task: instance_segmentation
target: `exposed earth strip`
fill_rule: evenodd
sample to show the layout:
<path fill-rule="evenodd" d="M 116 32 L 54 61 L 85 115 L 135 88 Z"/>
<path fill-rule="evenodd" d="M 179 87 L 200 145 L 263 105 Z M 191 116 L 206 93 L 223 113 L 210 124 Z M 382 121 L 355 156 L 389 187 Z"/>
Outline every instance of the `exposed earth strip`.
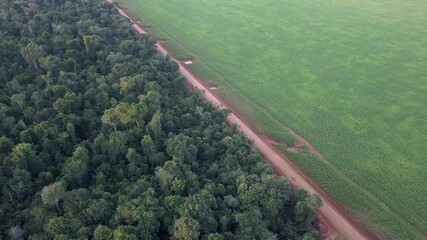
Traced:
<path fill-rule="evenodd" d="M 368 231 L 363 227 L 354 219 L 340 206 L 316 183 L 299 169 L 286 155 L 279 151 L 260 134 L 236 112 L 229 108 L 226 103 L 209 88 L 210 87 L 194 75 L 186 68 L 184 63 L 172 58 L 179 66 L 180 72 L 187 80 L 190 85 L 203 91 L 204 98 L 211 102 L 216 106 L 222 108 L 228 108 L 231 112 L 228 118 L 229 123 L 237 125 L 239 131 L 243 133 L 251 140 L 253 144 L 273 167 L 279 175 L 288 178 L 295 187 L 304 189 L 311 193 L 319 196 L 324 205 L 318 209 L 318 219 L 320 222 L 322 237 L 325 238 L 337 233 L 343 236 L 347 239 L 376 239 L 378 238 Z M 158 52 L 164 56 L 168 55 L 168 50 L 160 43 L 156 44 Z M 140 27 L 138 23 L 134 22 L 133 26 L 140 34 L 149 34 Z M 125 12 L 118 8 L 120 14 L 132 20 L 132 18 Z"/>

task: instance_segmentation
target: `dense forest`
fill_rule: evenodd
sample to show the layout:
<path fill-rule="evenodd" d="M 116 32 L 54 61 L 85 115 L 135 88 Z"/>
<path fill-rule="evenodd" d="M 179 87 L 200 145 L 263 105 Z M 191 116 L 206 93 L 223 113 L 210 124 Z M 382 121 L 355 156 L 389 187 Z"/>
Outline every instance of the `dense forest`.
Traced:
<path fill-rule="evenodd" d="M 292 190 L 288 181 L 275 175 L 246 138 L 226 123 L 227 111 L 217 109 L 203 100 L 200 94 L 189 90 L 175 63 L 162 57 L 155 51 L 153 38 L 136 34 L 128 20 L 119 16 L 113 6 L 102 1 L 72 0 L 0 0 L 0 185 L 1 189 L 0 224 L 0 239 L 244 239 L 316 239 L 320 237 L 313 225 L 314 211 L 320 204 L 319 199 L 302 190 Z"/>

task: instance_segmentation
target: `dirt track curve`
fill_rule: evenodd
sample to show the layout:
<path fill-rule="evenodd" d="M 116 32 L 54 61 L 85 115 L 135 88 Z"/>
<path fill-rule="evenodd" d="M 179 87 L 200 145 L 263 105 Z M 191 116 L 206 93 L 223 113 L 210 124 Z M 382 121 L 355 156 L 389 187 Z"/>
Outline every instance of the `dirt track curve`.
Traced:
<path fill-rule="evenodd" d="M 329 196 L 321 187 L 305 174 L 292 162 L 290 158 L 278 150 L 270 143 L 236 112 L 232 109 L 217 95 L 211 90 L 207 84 L 202 81 L 188 70 L 183 62 L 177 60 L 172 58 L 179 66 L 180 72 L 187 80 L 190 85 L 203 91 L 204 98 L 211 102 L 216 106 L 222 108 L 228 108 L 231 112 L 228 118 L 229 123 L 238 125 L 238 130 L 247 136 L 264 157 L 271 164 L 278 174 L 289 179 L 294 187 L 306 189 L 310 193 L 318 195 L 323 202 L 323 206 L 318 209 L 317 216 L 321 233 L 323 240 L 335 234 L 339 234 L 348 239 L 360 240 L 365 239 L 379 239 L 363 227 Z M 126 17 L 133 21 L 133 26 L 135 30 L 142 34 L 148 34 L 140 25 L 140 21 L 135 21 L 129 14 L 118 7 L 119 14 Z M 165 57 L 168 53 L 167 49 L 160 43 L 156 43 L 157 51 Z"/>

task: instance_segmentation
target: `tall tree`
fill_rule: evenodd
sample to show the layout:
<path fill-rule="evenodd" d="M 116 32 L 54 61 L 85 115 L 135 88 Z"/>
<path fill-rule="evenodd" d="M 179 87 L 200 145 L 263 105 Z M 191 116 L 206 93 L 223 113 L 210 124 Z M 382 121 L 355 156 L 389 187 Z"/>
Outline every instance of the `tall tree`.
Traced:
<path fill-rule="evenodd" d="M 175 239 L 182 240 L 194 240 L 199 239 L 200 233 L 200 223 L 195 220 L 191 218 L 185 217 L 181 217 L 175 221 L 173 229 L 173 236 Z"/>
<path fill-rule="evenodd" d="M 11 158 L 17 168 L 18 167 L 23 166 L 26 170 L 30 170 L 29 167 L 29 162 L 36 158 L 36 151 L 33 149 L 32 144 L 28 143 L 21 143 L 17 145 L 16 145 L 11 154 Z"/>
<path fill-rule="evenodd" d="M 28 63 L 29 64 L 35 68 L 38 69 L 38 64 L 39 60 L 45 53 L 45 52 L 42 46 L 35 44 L 37 43 L 31 42 L 21 49 L 21 54 Z"/>
<path fill-rule="evenodd" d="M 12 240 L 20 240 L 24 239 L 24 232 L 19 226 L 15 225 L 16 226 L 11 227 L 8 232 L 9 238 Z"/>
<path fill-rule="evenodd" d="M 82 146 L 78 146 L 73 153 L 72 157 L 67 159 L 63 168 L 62 173 L 67 184 L 68 185 L 73 187 L 77 187 L 83 184 L 86 180 L 88 169 L 89 154 L 87 149 Z"/>
<path fill-rule="evenodd" d="M 49 205 L 55 205 L 57 209 L 59 214 L 62 215 L 61 210 L 59 206 L 59 201 L 65 197 L 65 189 L 62 184 L 63 183 L 57 182 L 44 187 L 41 192 L 41 197 L 44 204 Z"/>

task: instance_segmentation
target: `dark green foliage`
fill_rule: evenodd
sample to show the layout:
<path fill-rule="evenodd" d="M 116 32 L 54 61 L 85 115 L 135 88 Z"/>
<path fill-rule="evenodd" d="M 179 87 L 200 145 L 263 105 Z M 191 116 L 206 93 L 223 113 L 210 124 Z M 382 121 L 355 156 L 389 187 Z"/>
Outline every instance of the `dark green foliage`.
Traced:
<path fill-rule="evenodd" d="M 308 193 L 292 191 L 287 181 L 274 175 L 245 137 L 225 123 L 227 113 L 214 107 L 187 89 L 176 64 L 158 55 L 153 47 L 154 41 L 150 37 L 137 35 L 127 21 L 118 15 L 113 7 L 101 1 L 50 1 L 24 0 L 4 4 L 0 10 L 3 18 L 0 23 L 0 50 L 0 161 L 1 206 L 0 211 L 0 238 L 61 239 L 168 239 L 172 237 L 179 239 L 301 239 L 305 236 L 319 236 L 312 225 L 314 210 L 319 204 Z"/>

